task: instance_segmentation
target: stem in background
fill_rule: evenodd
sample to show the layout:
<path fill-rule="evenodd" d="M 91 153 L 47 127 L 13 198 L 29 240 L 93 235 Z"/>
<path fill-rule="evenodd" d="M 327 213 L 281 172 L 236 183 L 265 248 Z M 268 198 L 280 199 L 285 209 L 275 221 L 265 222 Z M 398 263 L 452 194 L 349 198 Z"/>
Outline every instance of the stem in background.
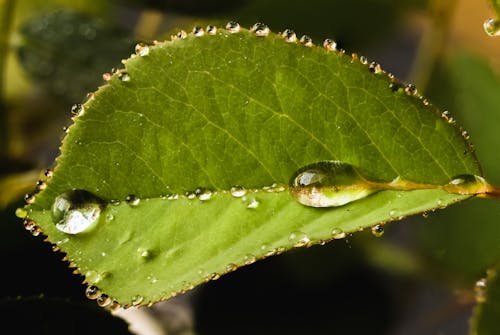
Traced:
<path fill-rule="evenodd" d="M 424 34 L 421 40 L 415 61 L 410 74 L 410 79 L 417 87 L 422 94 L 427 87 L 437 61 L 443 53 L 446 45 L 446 41 L 450 24 L 456 4 L 457 0 L 433 0 L 429 2 L 429 10 L 431 18 L 431 25 Z"/>
<path fill-rule="evenodd" d="M 6 63 L 9 46 L 9 40 L 11 25 L 13 17 L 14 4 L 15 0 L 0 0 L 0 157 L 4 159 L 7 155 L 8 145 L 8 125 L 7 108 L 5 98 Z"/>

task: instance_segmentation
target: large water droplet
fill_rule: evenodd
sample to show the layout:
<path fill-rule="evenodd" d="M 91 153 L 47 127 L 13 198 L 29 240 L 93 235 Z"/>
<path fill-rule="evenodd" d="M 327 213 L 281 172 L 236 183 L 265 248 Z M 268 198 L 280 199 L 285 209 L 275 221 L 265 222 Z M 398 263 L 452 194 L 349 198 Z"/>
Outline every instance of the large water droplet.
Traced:
<path fill-rule="evenodd" d="M 236 198 L 243 197 L 247 192 L 248 191 L 244 188 L 240 186 L 233 186 L 232 188 L 231 186 L 230 192 L 233 197 L 238 197 Z"/>
<path fill-rule="evenodd" d="M 371 228 L 372 235 L 376 237 L 381 237 L 384 233 L 384 229 L 383 225 L 379 224 L 377 224 Z"/>
<path fill-rule="evenodd" d="M 297 37 L 294 31 L 290 29 L 285 29 L 281 34 L 281 35 L 285 40 L 286 42 L 291 43 L 296 42 L 297 38 Z"/>
<path fill-rule="evenodd" d="M 240 28 L 240 26 L 237 22 L 233 21 L 231 21 L 227 23 L 226 28 L 230 33 L 235 33 L 239 32 Z"/>
<path fill-rule="evenodd" d="M 270 31 L 267 25 L 266 25 L 262 23 L 256 23 L 251 27 L 250 31 L 254 32 L 255 35 L 261 37 L 268 36 L 268 35 Z"/>
<path fill-rule="evenodd" d="M 103 208 L 103 201 L 87 191 L 83 190 L 72 190 L 59 195 L 54 201 L 52 208 L 52 217 L 58 230 L 68 234 L 77 234 L 90 229 L 98 220 Z"/>
<path fill-rule="evenodd" d="M 85 291 L 85 293 L 86 297 L 93 300 L 97 299 L 100 295 L 101 294 L 99 289 L 95 286 L 88 286 Z"/>
<path fill-rule="evenodd" d="M 483 177 L 475 175 L 460 175 L 455 177 L 447 184 L 443 186 L 444 190 L 451 193 L 462 194 L 479 194 L 485 192 L 489 187 L 489 185 Z"/>
<path fill-rule="evenodd" d="M 483 25 L 485 32 L 490 36 L 500 36 L 500 20 L 496 19 L 489 19 L 485 21 Z"/>
<path fill-rule="evenodd" d="M 292 177 L 290 183 L 290 194 L 300 203 L 307 206 L 316 207 L 327 207 L 340 206 L 363 198 L 380 190 L 374 187 L 369 183 L 357 172 L 353 166 L 337 161 L 322 161 L 304 167 L 298 170 Z"/>

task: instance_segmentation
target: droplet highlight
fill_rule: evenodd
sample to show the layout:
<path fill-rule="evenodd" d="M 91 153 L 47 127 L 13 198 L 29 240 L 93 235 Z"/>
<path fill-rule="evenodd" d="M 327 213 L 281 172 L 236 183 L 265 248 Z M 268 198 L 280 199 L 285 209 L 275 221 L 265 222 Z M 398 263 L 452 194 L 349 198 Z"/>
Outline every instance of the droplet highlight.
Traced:
<path fill-rule="evenodd" d="M 491 19 L 486 20 L 483 25 L 484 30 L 488 36 L 500 36 L 500 20 L 491 18 Z"/>
<path fill-rule="evenodd" d="M 231 21 L 226 24 L 226 29 L 231 33 L 236 33 L 240 31 L 240 27 L 239 23 L 235 22 L 236 21 Z"/>
<path fill-rule="evenodd" d="M 103 208 L 103 201 L 87 191 L 83 190 L 73 190 L 64 193 L 56 197 L 52 206 L 52 217 L 58 230 L 67 234 L 77 234 L 88 230 L 93 227 L 98 220 Z"/>
<path fill-rule="evenodd" d="M 253 25 L 250 30 L 251 31 L 257 36 L 262 37 L 268 36 L 268 35 L 270 31 L 267 25 L 266 25 L 262 23 L 257 23 Z"/>

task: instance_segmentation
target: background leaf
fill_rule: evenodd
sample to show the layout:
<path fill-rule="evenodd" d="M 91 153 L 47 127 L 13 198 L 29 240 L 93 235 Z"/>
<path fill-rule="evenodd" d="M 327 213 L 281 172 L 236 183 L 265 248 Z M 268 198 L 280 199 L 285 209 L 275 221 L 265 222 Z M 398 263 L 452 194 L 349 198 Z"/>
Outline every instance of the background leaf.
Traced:
<path fill-rule="evenodd" d="M 498 333 L 498 315 L 500 315 L 500 280 L 498 276 L 499 266 L 498 265 L 488 270 L 487 276 L 476 283 L 476 295 L 478 303 L 475 310 L 473 319 L 471 323 L 471 335 L 492 335 Z"/>

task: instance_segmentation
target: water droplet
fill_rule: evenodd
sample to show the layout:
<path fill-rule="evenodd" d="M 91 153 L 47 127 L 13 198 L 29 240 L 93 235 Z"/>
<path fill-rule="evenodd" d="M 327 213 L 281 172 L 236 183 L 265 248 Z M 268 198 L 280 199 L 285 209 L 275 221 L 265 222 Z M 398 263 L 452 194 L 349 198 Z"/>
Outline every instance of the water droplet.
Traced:
<path fill-rule="evenodd" d="M 236 33 L 240 31 L 240 27 L 239 23 L 235 22 L 236 21 L 231 21 L 226 24 L 226 29 L 231 33 Z"/>
<path fill-rule="evenodd" d="M 490 36 L 500 36 L 500 20 L 494 19 L 489 19 L 485 21 L 483 25 L 485 32 Z"/>
<path fill-rule="evenodd" d="M 244 262 L 247 266 L 248 265 L 252 264 L 256 262 L 256 257 L 253 255 L 249 254 L 244 257 Z"/>
<path fill-rule="evenodd" d="M 71 112 L 72 116 L 77 117 L 78 117 L 84 114 L 84 109 L 83 105 L 79 104 L 74 104 L 71 109 Z"/>
<path fill-rule="evenodd" d="M 216 273 L 212 273 L 210 276 L 210 280 L 218 280 L 220 278 L 220 274 Z"/>
<path fill-rule="evenodd" d="M 465 131 L 462 131 L 461 133 L 465 140 L 466 138 L 466 140 L 470 139 L 470 136 L 467 131 L 463 130 Z"/>
<path fill-rule="evenodd" d="M 26 194 L 24 197 L 25 202 L 28 204 L 33 204 L 35 200 L 35 196 L 32 194 Z"/>
<path fill-rule="evenodd" d="M 56 228 L 61 231 L 68 234 L 77 234 L 89 230 L 97 222 L 103 207 L 103 201 L 87 191 L 81 190 L 73 190 L 64 193 L 55 198 L 52 208 L 52 218 L 56 224 Z"/>
<path fill-rule="evenodd" d="M 112 213 L 108 213 L 106 216 L 106 221 L 109 222 L 114 220 L 114 215 Z"/>
<path fill-rule="evenodd" d="M 307 47 L 311 47 L 313 46 L 313 42 L 311 38 L 309 36 L 305 35 L 303 35 L 300 39 L 300 41 L 303 45 Z"/>
<path fill-rule="evenodd" d="M 375 74 L 379 74 L 383 72 L 380 65 L 378 63 L 374 62 L 371 62 L 369 66 L 369 71 L 375 73 Z"/>
<path fill-rule="evenodd" d="M 136 306 L 140 305 L 143 301 L 144 300 L 143 296 L 139 295 L 135 295 L 137 296 L 133 296 L 131 300 L 132 301 L 132 305 L 135 306 Z"/>
<path fill-rule="evenodd" d="M 192 31 L 193 35 L 198 36 L 198 37 L 203 36 L 205 32 L 204 31 L 202 27 L 196 26 L 195 26 Z"/>
<path fill-rule="evenodd" d="M 377 224 L 371 228 L 372 235 L 376 237 L 381 237 L 384 233 L 384 229 L 383 225 L 379 224 Z"/>
<path fill-rule="evenodd" d="M 137 43 L 135 47 L 135 51 L 138 56 L 145 56 L 149 54 L 150 49 L 148 45 L 141 43 Z"/>
<path fill-rule="evenodd" d="M 102 76 L 103 80 L 107 82 L 108 81 L 111 79 L 111 74 L 109 73 L 104 73 Z"/>
<path fill-rule="evenodd" d="M 323 43 L 323 47 L 327 49 L 327 50 L 334 51 L 337 49 L 337 43 L 331 39 L 325 39 Z"/>
<path fill-rule="evenodd" d="M 99 273 L 96 271 L 92 270 L 85 272 L 85 277 L 86 281 L 90 284 L 96 284 L 100 282 L 105 276 L 105 274 Z"/>
<path fill-rule="evenodd" d="M 30 220 L 24 220 L 23 223 L 24 228 L 28 231 L 30 232 L 36 229 L 36 225 L 34 221 Z"/>
<path fill-rule="evenodd" d="M 234 271 L 238 268 L 236 264 L 231 263 L 227 265 L 226 268 L 226 272 L 230 272 Z"/>
<path fill-rule="evenodd" d="M 99 289 L 95 286 L 91 285 L 93 286 L 88 286 L 85 291 L 85 294 L 88 299 L 94 300 L 98 298 L 101 294 Z"/>
<path fill-rule="evenodd" d="M 28 211 L 23 208 L 17 208 L 15 212 L 16 217 L 17 217 L 21 219 L 25 219 L 27 217 Z"/>
<path fill-rule="evenodd" d="M 297 37 L 294 31 L 290 29 L 285 29 L 281 34 L 281 35 L 285 40 L 286 42 L 291 43 L 296 42 L 297 38 Z"/>
<path fill-rule="evenodd" d="M 210 35 L 215 35 L 217 31 L 217 30 L 216 26 L 210 25 L 209 24 L 206 28 L 207 33 Z"/>
<path fill-rule="evenodd" d="M 410 83 L 411 84 L 407 84 L 405 88 L 405 93 L 409 95 L 416 95 L 418 93 L 415 85 Z"/>
<path fill-rule="evenodd" d="M 373 188 L 356 170 L 353 166 L 339 161 L 322 161 L 304 167 L 298 170 L 292 177 L 290 183 L 290 194 L 300 203 L 306 206 L 315 207 L 326 207 L 341 206 L 360 199 L 364 198 L 373 193 L 379 191 L 379 189 Z"/>
<path fill-rule="evenodd" d="M 125 200 L 130 206 L 135 207 L 139 205 L 141 200 L 141 199 L 132 194 L 131 194 L 127 196 Z"/>
<path fill-rule="evenodd" d="M 258 208 L 260 204 L 259 201 L 258 201 L 254 198 L 252 198 L 248 204 L 247 207 L 249 209 L 254 209 Z"/>
<path fill-rule="evenodd" d="M 487 284 L 487 279 L 485 278 L 481 278 L 483 279 L 479 279 L 475 284 L 474 290 L 476 295 L 476 301 L 479 303 L 485 302 L 486 300 L 486 294 Z"/>
<path fill-rule="evenodd" d="M 240 186 L 233 186 L 232 188 L 231 186 L 230 192 L 233 197 L 239 198 L 244 196 L 247 192 L 248 191 L 244 188 Z"/>
<path fill-rule="evenodd" d="M 171 194 L 167 196 L 167 200 L 177 200 L 179 197 L 179 195 L 177 194 Z"/>
<path fill-rule="evenodd" d="M 198 195 L 198 199 L 202 201 L 206 201 L 211 199 L 212 197 L 212 192 L 209 190 L 205 189 L 201 189 L 199 193 L 196 195 Z"/>
<path fill-rule="evenodd" d="M 359 59 L 360 63 L 365 64 L 363 65 L 367 65 L 368 64 L 368 60 L 367 57 L 363 56 L 360 56 Z"/>
<path fill-rule="evenodd" d="M 255 35 L 261 37 L 268 36 L 268 35 L 270 31 L 267 25 L 266 25 L 262 23 L 256 23 L 251 27 L 250 31 L 254 32 Z"/>
<path fill-rule="evenodd" d="M 46 169 L 44 173 L 44 174 L 47 178 L 51 178 L 53 175 L 53 171 L 50 169 Z"/>
<path fill-rule="evenodd" d="M 179 39 L 185 39 L 187 37 L 187 33 L 183 30 L 181 30 L 176 34 L 176 38 Z"/>
<path fill-rule="evenodd" d="M 130 80 L 130 76 L 127 71 L 123 71 L 118 74 L 119 78 L 122 82 L 129 82 Z"/>
<path fill-rule="evenodd" d="M 484 192 L 485 189 L 488 189 L 489 185 L 483 177 L 475 175 L 460 175 L 455 177 L 447 184 L 443 186 L 444 190 L 451 193 L 468 195 L 469 194 L 478 194 Z"/>
<path fill-rule="evenodd" d="M 296 232 L 292 232 L 289 237 L 289 241 L 293 243 L 295 247 L 300 247 L 308 245 L 310 243 L 310 239 L 309 238 L 305 233 L 298 231 Z"/>
<path fill-rule="evenodd" d="M 111 304 L 112 302 L 112 301 L 109 297 L 109 296 L 105 294 L 101 294 L 96 300 L 98 305 L 101 307 L 105 307 Z"/>
<path fill-rule="evenodd" d="M 403 85 L 401 83 L 397 82 L 392 82 L 389 85 L 389 89 L 390 87 L 391 91 L 395 93 L 403 90 Z"/>
<path fill-rule="evenodd" d="M 346 234 L 341 228 L 334 228 L 331 233 L 332 237 L 335 239 L 340 239 L 345 238 Z"/>
<path fill-rule="evenodd" d="M 148 249 L 143 247 L 139 247 L 137 250 L 138 255 L 143 259 L 148 259 L 152 257 L 152 253 Z"/>
<path fill-rule="evenodd" d="M 41 180 L 38 180 L 36 184 L 36 187 L 37 191 L 41 191 L 45 189 L 47 187 L 46 183 Z"/>

